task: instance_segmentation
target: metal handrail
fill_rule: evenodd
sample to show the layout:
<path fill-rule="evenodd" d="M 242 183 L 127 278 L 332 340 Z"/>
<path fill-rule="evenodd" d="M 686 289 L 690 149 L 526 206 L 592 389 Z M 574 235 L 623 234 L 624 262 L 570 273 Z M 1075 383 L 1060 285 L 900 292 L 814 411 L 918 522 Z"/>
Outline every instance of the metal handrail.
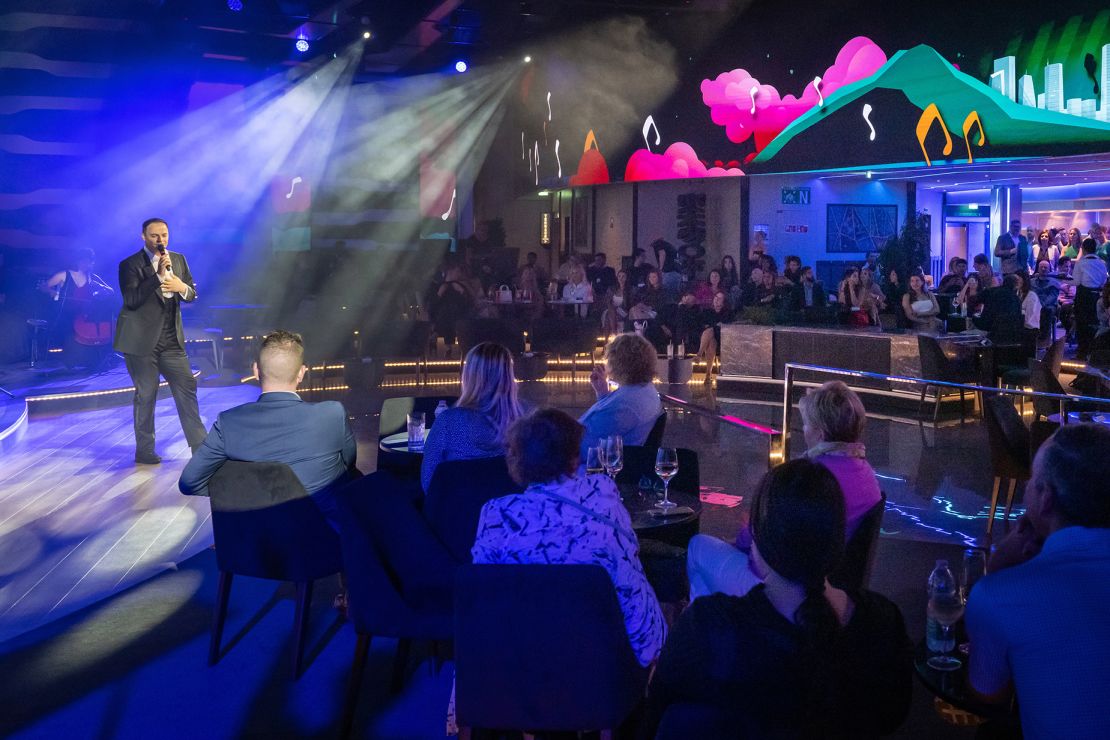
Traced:
<path fill-rule="evenodd" d="M 1062 425 L 1068 423 L 1064 404 L 1079 402 L 1110 404 L 1110 399 L 1079 395 L 1073 395 L 1021 390 L 1014 388 L 988 387 L 937 380 L 885 374 L 864 371 L 788 362 L 784 366 L 784 388 L 783 421 L 781 435 L 783 452 L 789 442 L 793 387 L 794 380 L 792 376 L 794 371 L 805 371 L 845 377 L 874 379 L 894 383 L 943 387 L 967 391 L 994 393 L 1033 398 L 1050 398 L 1059 402 Z"/>
<path fill-rule="evenodd" d="M 733 426 L 763 435 L 767 438 L 768 446 L 768 468 L 772 467 L 782 461 L 785 447 L 782 442 L 783 436 L 779 430 L 731 415 L 720 414 L 700 406 L 667 394 L 660 393 L 660 398 L 665 402 L 696 414 Z"/>

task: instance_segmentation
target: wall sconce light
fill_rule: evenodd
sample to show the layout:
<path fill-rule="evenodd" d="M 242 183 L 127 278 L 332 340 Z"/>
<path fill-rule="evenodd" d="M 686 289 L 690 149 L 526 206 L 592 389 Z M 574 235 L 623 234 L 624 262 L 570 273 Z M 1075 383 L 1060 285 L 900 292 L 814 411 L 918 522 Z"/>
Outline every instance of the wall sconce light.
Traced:
<path fill-rule="evenodd" d="M 551 237 L 551 218 L 552 214 L 549 212 L 544 212 L 541 214 L 540 235 L 540 244 L 544 246 L 550 246 L 552 242 Z"/>

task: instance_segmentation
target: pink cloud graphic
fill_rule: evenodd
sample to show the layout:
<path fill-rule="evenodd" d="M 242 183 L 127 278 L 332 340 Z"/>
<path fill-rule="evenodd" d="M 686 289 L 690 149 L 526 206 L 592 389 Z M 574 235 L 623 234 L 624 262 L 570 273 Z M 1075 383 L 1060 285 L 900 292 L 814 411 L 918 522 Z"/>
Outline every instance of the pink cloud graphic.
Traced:
<path fill-rule="evenodd" d="M 740 176 L 745 174 L 738 168 L 725 169 L 720 167 L 707 168 L 690 145 L 684 142 L 675 142 L 668 147 L 664 153 L 660 154 L 653 153 L 646 149 L 637 150 L 630 158 L 627 164 L 624 178 L 625 182 L 638 181 L 727 176 Z"/>
<path fill-rule="evenodd" d="M 703 102 L 710 107 L 712 122 L 725 127 L 726 135 L 731 142 L 740 143 L 753 137 L 756 151 L 761 150 L 793 121 L 818 104 L 819 95 L 812 82 L 807 83 L 800 97 L 789 95 L 782 97 L 774 86 L 760 83 L 755 76 L 742 68 L 718 75 L 714 80 L 702 80 L 701 87 Z M 839 88 L 874 74 L 888 60 L 885 52 L 867 37 L 859 36 L 848 41 L 839 52 L 833 65 L 827 68 L 821 77 L 820 96 L 827 99 Z"/>

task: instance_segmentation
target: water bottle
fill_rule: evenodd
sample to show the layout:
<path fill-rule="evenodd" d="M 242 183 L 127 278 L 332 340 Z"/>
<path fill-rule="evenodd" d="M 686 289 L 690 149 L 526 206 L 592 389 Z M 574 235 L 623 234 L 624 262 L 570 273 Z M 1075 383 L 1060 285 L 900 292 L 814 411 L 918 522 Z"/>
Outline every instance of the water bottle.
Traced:
<path fill-rule="evenodd" d="M 441 399 L 438 403 L 435 409 L 433 417 L 433 421 L 439 418 L 442 413 L 448 409 L 447 404 L 445 400 Z"/>
<path fill-rule="evenodd" d="M 928 650 L 935 653 L 948 653 L 954 648 L 954 639 L 952 630 L 944 628 L 943 621 L 951 625 L 955 620 L 951 619 L 952 612 L 958 607 L 962 613 L 962 601 L 960 597 L 959 585 L 948 565 L 947 560 L 938 560 L 928 579 L 928 593 L 929 599 L 927 611 L 926 640 Z"/>

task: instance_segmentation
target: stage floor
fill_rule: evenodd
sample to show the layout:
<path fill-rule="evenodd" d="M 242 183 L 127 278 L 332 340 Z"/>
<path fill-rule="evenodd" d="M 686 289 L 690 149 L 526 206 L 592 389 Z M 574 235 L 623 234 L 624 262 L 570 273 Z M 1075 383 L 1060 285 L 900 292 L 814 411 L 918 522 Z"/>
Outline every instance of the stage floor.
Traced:
<path fill-rule="evenodd" d="M 21 440 L 4 455 L 0 476 L 0 642 L 132 586 L 210 546 L 212 539 L 207 500 L 180 495 L 176 480 L 190 455 L 172 401 L 163 399 L 156 407 L 156 433 L 163 464 L 155 466 L 135 465 L 131 405 L 31 419 Z M 218 411 L 257 398 L 257 386 L 200 389 L 201 412 L 208 424 Z"/>

